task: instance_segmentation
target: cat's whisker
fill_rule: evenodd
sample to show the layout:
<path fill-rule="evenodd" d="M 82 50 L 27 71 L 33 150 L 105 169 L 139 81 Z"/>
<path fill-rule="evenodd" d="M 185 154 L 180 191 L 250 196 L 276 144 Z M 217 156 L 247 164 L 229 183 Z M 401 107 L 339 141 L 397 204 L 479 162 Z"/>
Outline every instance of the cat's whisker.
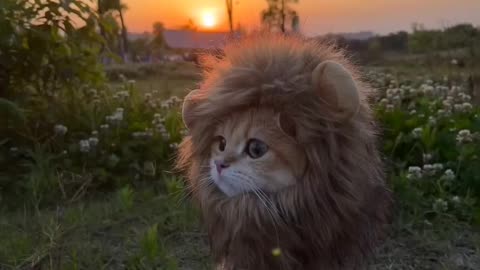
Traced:
<path fill-rule="evenodd" d="M 187 193 L 178 200 L 177 205 L 178 206 L 186 200 L 190 195 L 203 188 L 205 188 L 209 186 L 212 182 L 209 176 L 206 176 L 206 177 L 199 179 L 195 184 L 191 183 L 188 185 L 186 187 Z"/>

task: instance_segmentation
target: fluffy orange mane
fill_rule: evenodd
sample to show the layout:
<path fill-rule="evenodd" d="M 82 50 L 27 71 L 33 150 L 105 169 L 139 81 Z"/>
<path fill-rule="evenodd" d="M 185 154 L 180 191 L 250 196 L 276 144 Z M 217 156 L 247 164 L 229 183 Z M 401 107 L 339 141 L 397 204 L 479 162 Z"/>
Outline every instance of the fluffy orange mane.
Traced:
<path fill-rule="evenodd" d="M 373 93 L 367 85 L 361 81 L 355 69 L 349 62 L 342 52 L 329 45 L 304 39 L 300 37 L 288 37 L 271 34 L 256 35 L 232 42 L 225 47 L 223 57 L 204 56 L 205 75 L 199 89 L 188 96 L 185 102 L 183 114 L 189 133 L 180 146 L 177 166 L 186 172 L 190 191 L 201 209 L 203 220 L 208 232 L 215 262 L 222 269 L 355 269 L 363 264 L 368 255 L 383 237 L 390 212 L 391 196 L 384 183 L 383 165 L 376 144 L 376 129 L 367 100 Z M 279 192 L 267 194 L 271 205 L 265 206 L 256 196 L 249 194 L 228 198 L 213 185 L 206 184 L 204 180 L 208 177 L 209 148 L 213 138 L 212 131 L 221 118 L 251 107 L 268 107 L 286 116 L 294 126 L 294 137 L 307 158 L 307 167 L 303 178 L 296 184 Z M 321 64 L 327 62 L 343 67 L 350 76 L 330 78 L 312 78 L 312 71 L 331 76 Z M 356 92 L 351 101 L 338 95 L 335 103 L 330 95 L 332 87 L 342 92 L 342 83 L 349 80 L 353 81 Z M 272 256 L 272 250 L 278 248 L 282 253 L 278 256 Z M 320 65 L 322 70 L 315 71 Z"/>

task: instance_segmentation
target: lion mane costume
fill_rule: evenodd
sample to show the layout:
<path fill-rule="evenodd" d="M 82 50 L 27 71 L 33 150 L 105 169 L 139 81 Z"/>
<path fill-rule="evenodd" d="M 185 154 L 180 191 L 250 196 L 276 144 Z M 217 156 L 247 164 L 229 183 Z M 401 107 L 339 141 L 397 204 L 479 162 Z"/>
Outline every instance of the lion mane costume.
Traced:
<path fill-rule="evenodd" d="M 263 34 L 248 37 L 226 44 L 223 57 L 205 55 L 203 59 L 204 79 L 197 90 L 190 92 L 185 99 L 182 112 L 184 122 L 189 132 L 180 146 L 177 167 L 185 171 L 190 193 L 201 210 L 203 222 L 208 232 L 211 248 L 217 269 L 228 270 L 278 270 L 357 269 L 365 266 L 368 257 L 386 234 L 386 226 L 390 222 L 391 194 L 386 187 L 382 161 L 377 148 L 377 130 L 367 101 L 374 93 L 360 78 L 357 72 L 341 51 L 328 44 L 298 37 Z M 272 108 L 281 115 L 280 126 L 296 140 L 305 153 L 307 160 L 307 167 L 303 177 L 295 185 L 267 195 L 271 205 L 262 204 L 258 197 L 248 193 L 228 198 L 213 184 L 204 182 L 208 177 L 208 164 L 214 128 L 218 120 L 230 114 L 256 106 Z"/>

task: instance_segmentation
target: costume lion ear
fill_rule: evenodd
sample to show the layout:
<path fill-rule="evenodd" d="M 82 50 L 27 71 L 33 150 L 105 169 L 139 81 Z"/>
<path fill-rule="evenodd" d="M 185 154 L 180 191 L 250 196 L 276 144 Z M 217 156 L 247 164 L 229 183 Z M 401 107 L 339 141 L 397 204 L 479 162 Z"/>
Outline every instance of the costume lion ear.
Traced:
<path fill-rule="evenodd" d="M 185 125 L 187 129 L 191 129 L 194 121 L 194 116 L 193 114 L 194 108 L 197 103 L 194 98 L 199 92 L 199 90 L 192 90 L 191 92 L 186 95 L 183 102 L 182 111 L 182 117 L 184 124 Z"/>
<path fill-rule="evenodd" d="M 324 61 L 315 68 L 312 75 L 312 82 L 315 89 L 320 97 L 335 108 L 346 118 L 350 118 L 352 116 L 358 111 L 360 103 L 360 99 L 357 87 L 354 79 L 347 69 L 340 64 L 332 61 Z"/>

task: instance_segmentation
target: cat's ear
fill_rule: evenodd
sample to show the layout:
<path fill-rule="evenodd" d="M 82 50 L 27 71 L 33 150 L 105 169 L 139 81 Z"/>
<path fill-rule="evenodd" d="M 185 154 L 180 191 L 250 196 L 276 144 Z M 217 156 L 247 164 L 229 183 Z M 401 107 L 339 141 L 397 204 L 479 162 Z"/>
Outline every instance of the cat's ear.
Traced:
<path fill-rule="evenodd" d="M 282 112 L 276 114 L 275 119 L 277 126 L 280 128 L 283 133 L 290 137 L 295 138 L 296 136 L 296 127 L 295 123 L 286 113 Z"/>
<path fill-rule="evenodd" d="M 315 90 L 321 98 L 334 108 L 346 118 L 349 118 L 354 115 L 358 111 L 360 104 L 360 99 L 358 89 L 354 79 L 348 70 L 340 64 L 333 61 L 323 61 L 314 70 L 312 76 L 312 82 Z"/>
<path fill-rule="evenodd" d="M 193 90 L 187 94 L 184 99 L 182 109 L 182 117 L 184 124 L 185 125 L 187 129 L 191 129 L 193 125 L 194 119 L 193 111 L 196 104 L 195 97 L 199 92 L 199 90 Z"/>

